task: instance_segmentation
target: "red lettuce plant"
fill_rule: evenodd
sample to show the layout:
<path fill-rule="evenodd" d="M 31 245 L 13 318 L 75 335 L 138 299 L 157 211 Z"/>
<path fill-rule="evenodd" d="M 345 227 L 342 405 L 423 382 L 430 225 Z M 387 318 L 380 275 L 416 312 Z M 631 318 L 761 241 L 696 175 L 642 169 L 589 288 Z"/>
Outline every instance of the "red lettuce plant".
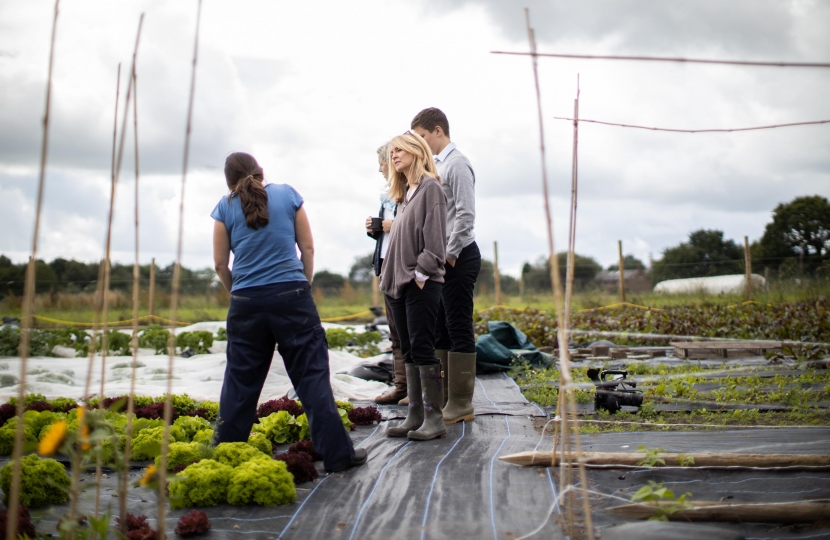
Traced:
<path fill-rule="evenodd" d="M 125 520 L 127 527 L 127 540 L 157 540 L 157 532 L 151 528 L 147 522 L 147 516 L 143 515 L 136 516 L 132 514 L 128 513 Z M 116 518 L 116 519 L 120 526 L 120 518 Z"/>
<path fill-rule="evenodd" d="M 262 418 L 270 415 L 270 414 L 284 410 L 296 418 L 305 413 L 304 410 L 296 401 L 283 396 L 282 398 L 275 400 L 271 400 L 260 404 L 257 410 L 257 418 Z"/>
<path fill-rule="evenodd" d="M 286 462 L 287 470 L 293 475 L 295 484 L 299 484 L 313 480 L 319 476 L 319 474 L 314 465 L 311 456 L 304 452 L 294 453 L 287 452 L 274 455 L 274 459 Z"/>
<path fill-rule="evenodd" d="M 205 408 L 197 408 L 191 410 L 185 411 L 181 416 L 199 417 L 211 421 L 211 413 Z"/>
<path fill-rule="evenodd" d="M 18 510 L 17 536 L 20 537 L 36 538 L 36 531 L 35 527 L 31 522 L 31 518 L 29 510 L 25 507 L 19 505 Z M 6 531 L 8 513 L 7 509 L 0 510 L 0 531 Z"/>
<path fill-rule="evenodd" d="M 348 411 L 349 420 L 356 425 L 369 425 L 375 422 L 382 422 L 382 416 L 376 406 L 368 406 L 366 407 L 356 407 Z"/>
<path fill-rule="evenodd" d="M 145 418 L 154 420 L 156 419 L 164 419 L 164 402 L 157 402 L 139 408 L 134 411 L 137 418 Z M 171 421 L 175 421 L 179 416 L 174 408 L 172 411 Z"/>
<path fill-rule="evenodd" d="M 323 461 L 323 456 L 316 451 L 311 440 L 302 440 L 290 446 L 288 452 L 293 454 L 298 453 L 305 453 L 309 455 L 312 459 L 312 461 Z"/>
<path fill-rule="evenodd" d="M 46 401 L 36 401 L 29 404 L 25 407 L 26 411 L 31 410 L 39 412 L 47 411 L 54 412 L 54 407 Z"/>
<path fill-rule="evenodd" d="M 200 510 L 195 509 L 180 517 L 175 532 L 179 536 L 184 537 L 205 534 L 211 528 L 211 524 L 206 513 Z"/>
<path fill-rule="evenodd" d="M 0 426 L 4 425 L 7 421 L 16 415 L 16 406 L 8 403 L 0 405 Z"/>

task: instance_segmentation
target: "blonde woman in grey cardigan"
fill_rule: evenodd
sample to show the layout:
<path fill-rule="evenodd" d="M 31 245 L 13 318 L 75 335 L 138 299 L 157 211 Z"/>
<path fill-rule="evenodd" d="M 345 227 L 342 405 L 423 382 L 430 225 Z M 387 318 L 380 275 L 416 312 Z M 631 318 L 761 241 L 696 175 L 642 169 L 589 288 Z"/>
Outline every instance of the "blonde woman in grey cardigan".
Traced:
<path fill-rule="evenodd" d="M 388 428 L 387 435 L 394 437 L 407 437 L 412 440 L 428 440 L 447 435 L 442 413 L 443 387 L 441 364 L 435 353 L 435 328 L 442 288 L 446 255 L 446 223 L 447 203 L 429 147 L 422 137 L 409 131 L 390 141 L 389 164 L 390 199 L 398 203 L 398 212 L 392 228 L 390 242 L 382 270 L 381 289 L 387 297 L 398 332 L 407 375 L 408 415 L 400 425 Z"/>

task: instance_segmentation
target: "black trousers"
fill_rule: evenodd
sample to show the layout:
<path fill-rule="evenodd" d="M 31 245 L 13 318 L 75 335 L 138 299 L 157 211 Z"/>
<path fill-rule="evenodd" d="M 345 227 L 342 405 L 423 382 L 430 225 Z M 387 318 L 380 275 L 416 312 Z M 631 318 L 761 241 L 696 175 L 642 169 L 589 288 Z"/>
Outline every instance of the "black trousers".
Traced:
<path fill-rule="evenodd" d="M 435 365 L 440 363 L 435 354 L 435 327 L 441 293 L 441 284 L 428 279 L 423 289 L 419 288 L 413 279 L 405 288 L 400 298 L 396 299 L 387 296 L 388 305 L 390 306 L 399 337 L 402 354 L 406 363 L 414 363 L 420 365 Z"/>
<path fill-rule="evenodd" d="M 400 339 L 398 334 L 391 307 L 389 303 L 389 297 L 384 294 L 385 305 L 385 309 L 387 317 L 387 321 L 389 328 L 389 338 L 392 348 L 401 348 Z M 383 264 L 384 259 L 379 259 L 381 268 Z"/>
<path fill-rule="evenodd" d="M 461 250 L 455 265 L 445 264 L 445 272 L 441 303 L 438 315 L 436 348 L 463 353 L 475 353 L 475 339 L 472 322 L 474 305 L 473 294 L 474 288 L 481 266 L 481 256 L 477 243 L 473 242 Z"/>
<path fill-rule="evenodd" d="M 221 396 L 216 442 L 246 442 L 256 417 L 256 407 L 271 364 L 276 343 L 285 364 L 286 370 L 307 415 L 314 448 L 324 456 L 325 469 L 337 469 L 351 462 L 354 457 L 353 444 L 340 419 L 330 385 L 328 346 L 323 328 L 307 282 L 302 281 L 247 288 L 233 293 L 227 319 L 228 344 L 227 349 L 227 362 Z"/>

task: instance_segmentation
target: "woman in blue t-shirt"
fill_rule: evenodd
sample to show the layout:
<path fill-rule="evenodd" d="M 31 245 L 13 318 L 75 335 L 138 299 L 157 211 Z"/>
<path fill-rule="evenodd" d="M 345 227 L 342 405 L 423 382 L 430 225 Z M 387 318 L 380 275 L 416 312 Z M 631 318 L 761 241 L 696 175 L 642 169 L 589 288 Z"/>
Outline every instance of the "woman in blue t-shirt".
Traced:
<path fill-rule="evenodd" d="M 367 456 L 366 449 L 355 449 L 338 413 L 330 385 L 328 346 L 318 313 L 310 292 L 313 270 L 313 241 L 309 221 L 300 195 L 288 184 L 264 184 L 263 170 L 252 155 L 237 151 L 226 158 L 224 171 L 230 194 L 220 200 L 211 214 L 214 219 L 213 251 L 216 271 L 224 287 L 232 294 L 227 319 L 227 362 L 221 394 L 216 443 L 247 441 L 256 416 L 256 407 L 277 345 L 289 376 L 306 413 L 315 450 L 324 456 L 324 468 L 330 472 L 365 463 Z M 230 252 L 234 253 L 233 271 L 230 268 Z"/>

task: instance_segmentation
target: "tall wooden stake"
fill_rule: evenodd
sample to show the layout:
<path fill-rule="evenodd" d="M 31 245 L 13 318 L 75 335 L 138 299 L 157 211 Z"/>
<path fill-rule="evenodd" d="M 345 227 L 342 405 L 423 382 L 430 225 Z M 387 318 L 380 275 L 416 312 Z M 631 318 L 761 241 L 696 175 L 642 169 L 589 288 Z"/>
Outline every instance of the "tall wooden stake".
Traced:
<path fill-rule="evenodd" d="M 563 436 L 570 437 L 570 415 L 576 411 L 568 347 L 569 320 L 564 316 L 564 302 L 557 260 L 554 249 L 553 230 L 548 191 L 542 108 L 538 76 L 538 62 L 534 32 L 529 22 L 529 11 L 526 7 L 525 12 L 533 69 L 538 113 L 544 206 L 546 218 L 552 285 L 557 314 L 560 373 L 560 395 L 564 389 L 567 394 L 567 399 L 562 400 L 567 407 L 560 412 Z M 573 415 L 576 426 L 574 437 L 576 445 L 577 459 L 582 489 L 583 508 L 587 532 L 589 540 L 594 540 L 592 519 L 587 491 L 587 479 L 584 466 L 579 458 L 582 453 L 578 422 Z M 562 451 L 564 456 L 571 454 L 571 445 L 569 440 L 563 438 Z M 563 473 L 569 472 L 561 476 L 560 488 L 564 488 L 565 477 L 570 478 L 570 467 L 560 467 Z M 570 525 L 573 529 L 573 519 L 569 519 Z"/>
<path fill-rule="evenodd" d="M 746 289 L 747 299 L 751 301 L 752 299 L 752 282 L 751 278 L 752 276 L 751 257 L 750 244 L 749 246 L 748 236 L 744 236 L 745 250 L 745 257 L 746 279 Z"/>
<path fill-rule="evenodd" d="M 197 9 L 196 32 L 195 32 L 191 79 L 184 150 L 179 215 L 179 226 L 177 248 L 177 257 L 173 277 L 171 301 L 171 333 L 176 326 L 177 322 L 183 241 L 185 186 L 188 167 L 189 149 L 190 138 L 192 127 L 193 105 L 195 92 L 201 10 L 202 2 L 199 0 Z M 170 440 L 170 427 L 172 416 L 172 391 L 175 351 L 175 341 L 172 335 L 169 350 L 168 380 L 164 411 L 164 429 L 160 455 L 158 503 L 157 519 L 159 540 L 166 540 L 165 522 L 167 491 L 167 456 Z"/>
<path fill-rule="evenodd" d="M 501 288 L 499 267 L 498 258 L 498 246 L 496 241 L 494 241 L 494 275 L 495 301 L 495 305 L 501 305 Z"/>
<path fill-rule="evenodd" d="M 619 272 L 619 293 L 621 302 L 626 302 L 625 292 L 624 261 L 622 245 L 622 241 L 618 239 L 618 250 Z"/>
<path fill-rule="evenodd" d="M 127 531 L 126 515 L 127 511 L 127 500 L 128 474 L 130 465 L 131 443 L 133 428 L 134 401 L 136 377 L 138 367 L 140 288 L 139 235 L 139 155 L 137 117 L 137 77 L 134 65 L 132 80 L 135 96 L 133 100 L 135 182 L 134 205 L 134 219 L 135 229 L 134 233 L 135 259 L 133 270 L 133 306 L 132 339 L 133 359 L 131 373 L 130 390 L 126 404 L 127 420 L 125 431 L 125 440 L 124 461 L 122 473 L 119 477 L 119 528 L 122 535 L 126 535 Z"/>
<path fill-rule="evenodd" d="M 575 273 L 575 248 L 576 226 L 578 191 L 578 129 L 579 107 L 579 74 L 577 80 L 577 94 L 574 104 L 573 138 L 572 161 L 572 173 L 571 202 L 569 220 L 569 231 L 565 301 L 565 318 L 570 322 L 571 310 Z"/>
<path fill-rule="evenodd" d="M 380 305 L 379 277 L 373 273 L 372 276 L 372 282 L 373 304 L 374 307 L 379 307 Z"/>
<path fill-rule="evenodd" d="M 51 40 L 44 115 L 43 120 L 43 133 L 35 219 L 32 244 L 32 253 L 29 259 L 24 287 L 23 311 L 19 351 L 21 362 L 16 416 L 22 419 L 25 409 L 24 401 L 26 389 L 27 361 L 30 350 L 31 330 L 33 325 L 37 254 L 39 230 L 45 180 L 45 173 L 48 150 L 48 138 L 53 66 L 56 30 L 59 9 L 59 0 L 56 0 L 55 5 Z M 22 458 L 24 438 L 24 422 L 18 421 L 15 433 L 15 440 L 12 455 L 12 479 L 7 501 L 7 518 L 5 535 L 8 540 L 17 539 L 18 514 L 22 468 Z"/>
<path fill-rule="evenodd" d="M 155 283 L 155 258 L 152 258 L 150 268 L 148 299 L 148 309 L 149 315 L 148 320 L 151 325 L 154 317 Z"/>

